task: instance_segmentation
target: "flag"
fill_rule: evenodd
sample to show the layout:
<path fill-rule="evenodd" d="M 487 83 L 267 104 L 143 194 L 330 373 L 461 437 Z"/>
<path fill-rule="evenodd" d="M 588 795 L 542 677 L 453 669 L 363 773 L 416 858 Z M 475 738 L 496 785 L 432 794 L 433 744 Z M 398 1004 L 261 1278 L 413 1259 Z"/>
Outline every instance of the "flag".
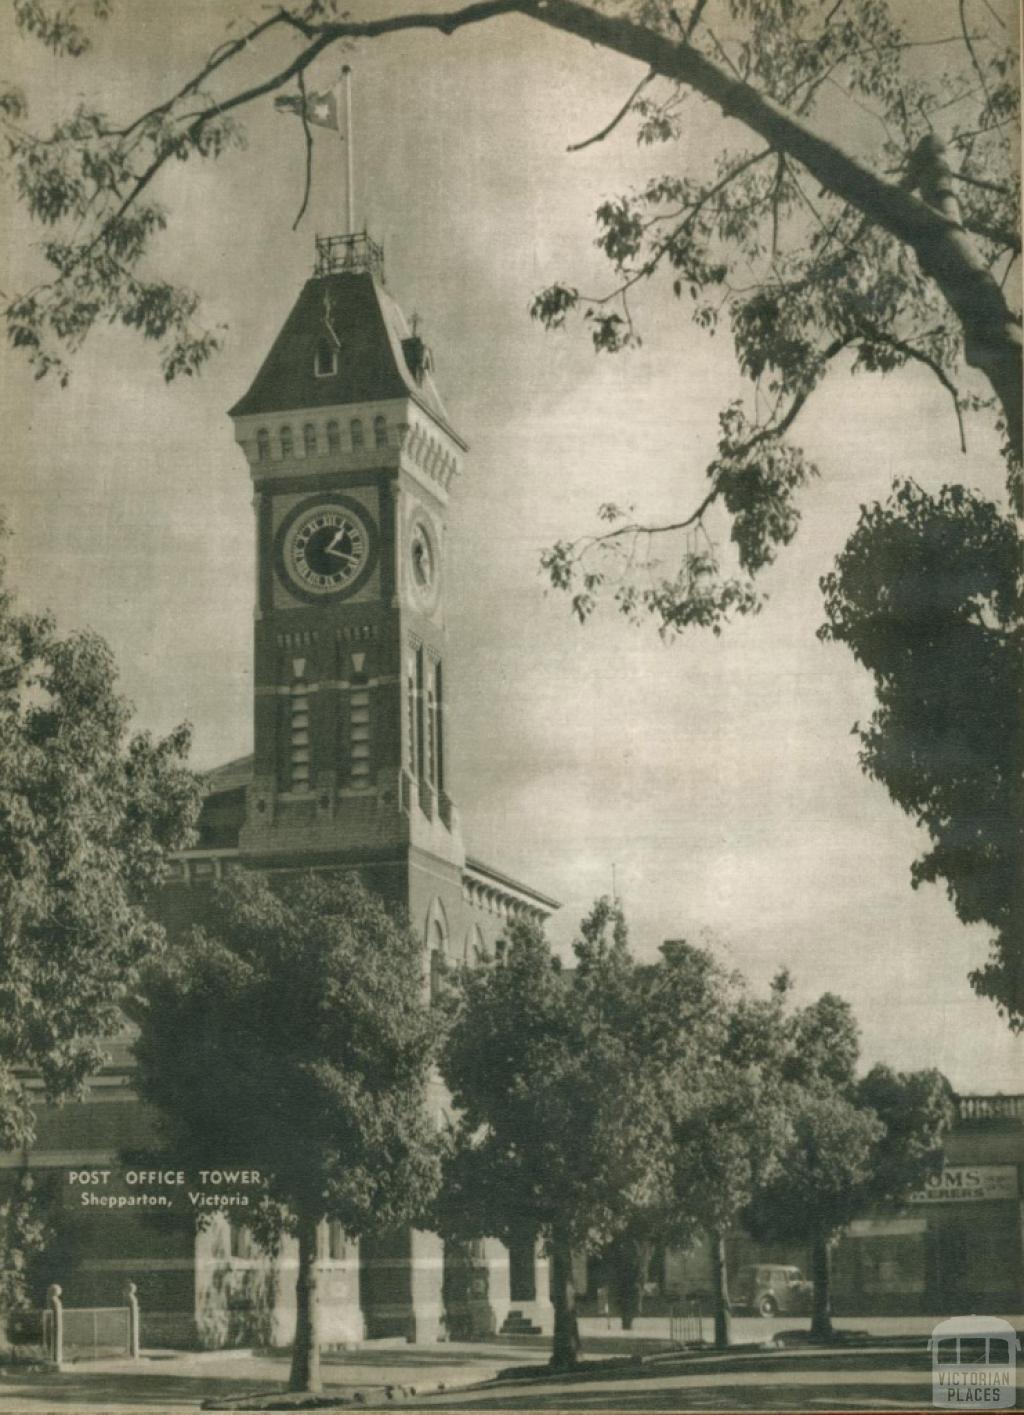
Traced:
<path fill-rule="evenodd" d="M 323 93 L 308 93 L 304 103 L 301 95 L 280 95 L 275 98 L 274 105 L 278 111 L 295 113 L 300 116 L 304 114 L 307 122 L 313 125 L 324 127 L 340 132 L 337 98 L 335 91 L 331 90 Z"/>

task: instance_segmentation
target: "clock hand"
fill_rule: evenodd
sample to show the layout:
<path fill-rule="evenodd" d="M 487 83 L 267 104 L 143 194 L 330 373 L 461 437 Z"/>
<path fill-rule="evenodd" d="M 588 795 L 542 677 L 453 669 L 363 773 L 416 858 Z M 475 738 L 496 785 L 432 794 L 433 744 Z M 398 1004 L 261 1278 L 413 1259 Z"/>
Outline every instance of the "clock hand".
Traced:
<path fill-rule="evenodd" d="M 344 539 L 346 532 L 338 530 L 329 545 L 325 547 L 325 553 L 352 561 L 356 560 L 355 556 L 335 548 L 340 540 Z"/>

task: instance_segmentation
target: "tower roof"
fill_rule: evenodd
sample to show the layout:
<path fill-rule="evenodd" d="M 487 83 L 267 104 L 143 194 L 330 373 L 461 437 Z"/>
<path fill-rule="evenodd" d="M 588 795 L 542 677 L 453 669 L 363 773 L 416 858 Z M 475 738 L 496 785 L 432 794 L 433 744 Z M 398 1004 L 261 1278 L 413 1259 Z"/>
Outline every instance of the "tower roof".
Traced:
<path fill-rule="evenodd" d="M 403 312 L 370 270 L 350 270 L 317 275 L 308 280 L 248 391 L 229 411 L 232 417 L 411 397 L 463 446 L 462 440 L 452 428 L 432 378 L 423 341 L 409 327 Z M 334 374 L 317 375 L 317 349 L 325 339 L 337 354 Z"/>

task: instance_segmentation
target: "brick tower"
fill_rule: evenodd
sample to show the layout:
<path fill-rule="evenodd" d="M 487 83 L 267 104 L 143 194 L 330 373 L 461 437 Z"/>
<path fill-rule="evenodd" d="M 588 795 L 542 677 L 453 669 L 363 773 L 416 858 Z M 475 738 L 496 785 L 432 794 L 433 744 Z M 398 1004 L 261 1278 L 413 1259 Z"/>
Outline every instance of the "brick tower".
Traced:
<path fill-rule="evenodd" d="M 254 762 L 239 850 L 256 865 L 360 864 L 375 890 L 407 907 L 417 923 L 436 900 L 432 947 L 449 948 L 451 917 L 461 898 L 465 855 L 456 812 L 447 788 L 444 583 L 447 497 L 461 469 L 466 444 L 451 427 L 432 379 L 430 352 L 383 286 L 381 252 L 366 235 L 318 239 L 316 272 L 305 286 L 247 394 L 230 410 L 254 483 L 257 539 Z"/>

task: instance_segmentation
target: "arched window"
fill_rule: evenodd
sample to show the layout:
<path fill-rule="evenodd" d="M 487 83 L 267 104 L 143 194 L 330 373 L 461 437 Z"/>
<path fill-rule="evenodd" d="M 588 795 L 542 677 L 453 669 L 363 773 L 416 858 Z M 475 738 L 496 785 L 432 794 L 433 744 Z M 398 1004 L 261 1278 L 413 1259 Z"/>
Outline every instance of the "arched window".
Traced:
<path fill-rule="evenodd" d="M 376 449 L 386 448 L 388 444 L 388 439 L 386 419 L 383 415 L 377 415 L 374 419 L 374 441 Z"/>
<path fill-rule="evenodd" d="M 363 426 L 360 419 L 354 417 L 350 424 L 350 431 L 351 443 L 353 450 L 358 450 L 363 448 L 365 444 Z"/>
<path fill-rule="evenodd" d="M 427 945 L 429 960 L 429 979 L 431 1000 L 436 999 L 445 969 L 448 950 L 448 936 L 442 907 L 436 899 L 429 910 L 430 916 L 427 929 Z"/>
<path fill-rule="evenodd" d="M 260 462 L 265 462 L 270 460 L 270 436 L 267 428 L 260 428 L 257 433 L 256 441 L 257 447 L 257 460 Z"/>
<path fill-rule="evenodd" d="M 340 449 L 340 433 L 337 421 L 332 420 L 327 423 L 326 430 L 328 449 L 328 453 L 337 453 Z"/>
<path fill-rule="evenodd" d="M 326 339 L 321 339 L 318 343 L 315 358 L 315 373 L 317 377 L 327 377 L 333 375 L 337 369 L 337 353 L 332 343 Z"/>
<path fill-rule="evenodd" d="M 315 425 L 311 423 L 306 423 L 303 429 L 303 438 L 304 452 L 307 457 L 315 456 L 318 450 L 317 439 L 317 431 Z"/>
<path fill-rule="evenodd" d="M 287 458 L 293 456 L 294 448 L 292 429 L 289 425 L 285 425 L 280 428 L 280 442 L 282 457 Z"/>
<path fill-rule="evenodd" d="M 479 925 L 473 924 L 467 933 L 465 942 L 464 955 L 464 961 L 467 966 L 475 966 L 479 959 L 483 958 L 487 952 L 484 937 Z"/>

